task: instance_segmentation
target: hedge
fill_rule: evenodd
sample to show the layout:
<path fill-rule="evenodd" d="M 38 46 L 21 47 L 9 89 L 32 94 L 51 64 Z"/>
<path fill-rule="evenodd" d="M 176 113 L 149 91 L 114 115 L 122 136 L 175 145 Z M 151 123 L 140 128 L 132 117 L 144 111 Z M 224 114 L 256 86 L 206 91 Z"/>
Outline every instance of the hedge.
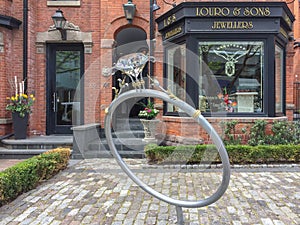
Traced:
<path fill-rule="evenodd" d="M 260 145 L 256 146 L 244 145 L 227 145 L 226 148 L 229 158 L 231 164 L 263 163 L 288 162 L 300 162 L 300 145 Z M 197 163 L 204 162 L 221 163 L 219 155 L 215 146 L 213 145 L 205 145 L 171 146 L 158 146 L 154 144 L 150 144 L 145 147 L 145 154 L 150 164 L 151 163 L 167 163 L 178 162 Z"/>
<path fill-rule="evenodd" d="M 52 177 L 60 171 L 67 167 L 70 157 L 71 152 L 69 148 L 56 148 L 34 157 L 30 158 L 19 163 L 0 172 L 0 206 L 15 199 L 17 196 L 34 188 L 43 180 L 46 180 Z"/>

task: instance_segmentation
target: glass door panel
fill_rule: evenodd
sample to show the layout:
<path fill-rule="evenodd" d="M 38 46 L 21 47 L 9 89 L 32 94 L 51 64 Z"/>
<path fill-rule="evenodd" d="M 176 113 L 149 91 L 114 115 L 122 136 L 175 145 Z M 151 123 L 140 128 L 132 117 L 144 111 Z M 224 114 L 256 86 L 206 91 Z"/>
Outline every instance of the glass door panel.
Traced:
<path fill-rule="evenodd" d="M 80 125 L 80 88 L 77 89 L 80 79 L 80 51 L 56 51 L 56 79 L 55 84 L 56 88 L 55 92 L 56 98 L 57 111 L 56 116 L 56 125 Z"/>

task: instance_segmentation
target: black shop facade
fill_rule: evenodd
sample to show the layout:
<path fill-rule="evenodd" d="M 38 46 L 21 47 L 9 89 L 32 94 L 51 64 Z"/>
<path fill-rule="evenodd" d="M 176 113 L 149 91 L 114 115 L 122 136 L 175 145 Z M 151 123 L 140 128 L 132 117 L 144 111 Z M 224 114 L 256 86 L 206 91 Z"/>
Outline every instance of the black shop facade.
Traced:
<path fill-rule="evenodd" d="M 164 84 L 175 96 L 186 101 L 201 111 L 205 117 L 282 117 L 286 116 L 286 77 L 291 75 L 287 71 L 289 43 L 292 39 L 291 35 L 294 18 L 286 3 L 282 2 L 183 2 L 156 19 L 158 30 L 162 36 L 164 55 Z M 164 116 L 173 116 L 180 115 L 180 109 L 168 103 L 164 107 Z"/>

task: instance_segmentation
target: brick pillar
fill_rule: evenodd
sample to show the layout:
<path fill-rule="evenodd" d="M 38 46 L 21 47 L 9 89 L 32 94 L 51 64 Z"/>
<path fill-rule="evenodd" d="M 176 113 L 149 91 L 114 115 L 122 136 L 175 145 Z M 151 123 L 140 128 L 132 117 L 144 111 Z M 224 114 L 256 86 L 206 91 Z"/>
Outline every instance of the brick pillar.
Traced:
<path fill-rule="evenodd" d="M 288 118 L 288 120 L 293 120 L 294 101 L 294 97 L 293 93 L 294 93 L 293 89 L 294 77 L 294 63 L 297 63 L 298 59 L 293 56 L 295 56 L 295 52 L 293 46 L 293 42 L 289 42 L 288 47 L 287 45 L 286 64 L 286 115 Z"/>

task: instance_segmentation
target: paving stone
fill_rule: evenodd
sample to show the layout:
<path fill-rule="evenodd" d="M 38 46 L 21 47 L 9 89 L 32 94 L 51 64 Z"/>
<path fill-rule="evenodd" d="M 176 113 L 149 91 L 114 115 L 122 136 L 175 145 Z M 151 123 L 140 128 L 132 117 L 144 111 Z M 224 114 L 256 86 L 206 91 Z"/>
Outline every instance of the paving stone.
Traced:
<path fill-rule="evenodd" d="M 0 225 L 29 224 L 66 224 L 70 225 L 83 224 L 131 225 L 136 224 L 141 225 L 148 224 L 171 225 L 176 224 L 177 218 L 175 207 L 157 199 L 145 192 L 129 178 L 112 159 L 90 159 L 80 161 L 76 164 L 73 164 L 50 180 L 44 182 L 34 190 L 20 196 L 12 202 L 0 208 Z M 300 166 L 296 164 L 292 166 L 277 166 L 266 165 L 236 166 L 232 169 L 230 185 L 223 197 L 212 205 L 200 208 L 183 208 L 185 224 L 225 225 L 229 224 L 238 225 L 281 225 L 285 224 L 292 225 L 300 224 L 299 216 L 300 212 L 299 202 L 300 198 Z M 148 166 L 145 159 L 123 159 L 143 182 L 150 185 L 155 190 L 165 195 L 183 200 L 202 200 L 212 195 L 219 186 L 221 179 L 222 169 L 218 166 L 208 169 L 203 165 L 163 165 Z"/>

